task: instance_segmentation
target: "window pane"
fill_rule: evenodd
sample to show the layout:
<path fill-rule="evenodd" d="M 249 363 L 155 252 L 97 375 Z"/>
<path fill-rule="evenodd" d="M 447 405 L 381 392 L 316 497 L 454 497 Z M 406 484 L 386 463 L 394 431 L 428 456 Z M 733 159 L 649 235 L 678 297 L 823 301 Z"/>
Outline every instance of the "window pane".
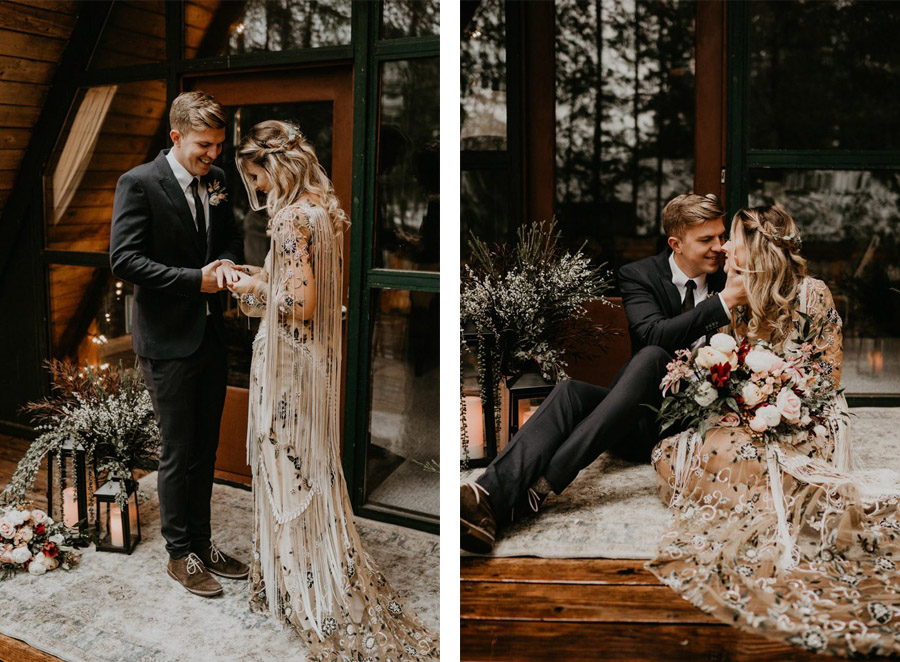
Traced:
<path fill-rule="evenodd" d="M 808 260 L 811 275 L 824 280 L 831 290 L 844 325 L 844 356 L 842 384 L 850 394 L 900 393 L 900 292 L 900 217 L 900 173 L 884 171 L 760 170 L 750 171 L 750 205 L 767 204 L 774 200 L 784 205 L 799 224 L 803 240 L 803 254 Z"/>
<path fill-rule="evenodd" d="M 45 177 L 46 229 L 47 248 L 56 250 L 107 251 L 116 183 L 123 173 L 155 157 L 157 151 L 165 146 L 168 122 L 164 81 L 145 81 L 87 89 L 81 96 L 70 117 Z"/>
<path fill-rule="evenodd" d="M 129 283 L 115 279 L 110 270 L 90 267 L 59 265 L 50 265 L 49 270 L 50 298 L 51 353 L 53 358 L 70 359 L 83 365 L 87 363 L 96 366 L 121 362 L 126 368 L 134 365 L 135 356 L 131 347 L 131 310 L 132 288 Z"/>
<path fill-rule="evenodd" d="M 394 290 L 377 290 L 373 293 L 373 320 L 371 378 L 371 407 L 369 415 L 366 475 L 367 503 L 390 507 L 394 509 L 437 517 L 439 513 L 439 474 L 425 469 L 425 465 L 440 458 L 439 401 L 439 295 L 435 293 Z"/>
<path fill-rule="evenodd" d="M 655 253 L 661 233 L 661 211 L 668 199 L 693 189 L 694 109 L 694 4 L 672 0 L 648 3 L 605 0 L 594 3 L 556 0 L 556 211 L 565 240 L 575 247 L 587 239 L 591 253 L 613 266 Z"/>
<path fill-rule="evenodd" d="M 897 35 L 900 31 L 900 3 L 843 0 L 819 2 L 753 2 L 750 11 L 752 17 L 750 35 L 750 147 L 762 149 L 900 149 L 900 126 L 896 110 L 900 104 L 900 49 L 897 45 Z"/>
<path fill-rule="evenodd" d="M 165 15 L 164 2 L 160 0 L 127 0 L 114 3 L 109 21 L 105 27 L 98 47 L 89 69 L 100 69 L 142 64 L 160 63 L 166 60 L 165 35 Z"/>
<path fill-rule="evenodd" d="M 392 38 L 439 35 L 440 19 L 440 6 L 436 0 L 384 0 L 382 14 L 382 38 L 388 39 Z"/>
<path fill-rule="evenodd" d="M 461 150 L 505 150 L 507 145 L 506 52 L 505 11 L 504 4 L 498 0 L 482 0 L 467 23 L 466 4 L 462 9 L 464 25 L 461 36 L 460 62 L 462 79 L 460 96 L 462 121 L 461 132 Z"/>
<path fill-rule="evenodd" d="M 461 197 L 460 220 L 463 260 L 467 258 L 470 232 L 480 239 L 491 243 L 507 241 L 510 236 L 509 199 L 508 176 L 506 170 L 467 170 L 461 172 Z"/>
<path fill-rule="evenodd" d="M 379 133 L 374 265 L 382 268 L 427 271 L 439 271 L 439 62 L 437 58 L 382 63 L 381 68 L 381 112 Z"/>
<path fill-rule="evenodd" d="M 244 2 L 191 0 L 185 4 L 185 57 L 190 58 L 267 51 L 281 51 L 349 44 L 351 29 L 351 0 L 248 0 Z"/>

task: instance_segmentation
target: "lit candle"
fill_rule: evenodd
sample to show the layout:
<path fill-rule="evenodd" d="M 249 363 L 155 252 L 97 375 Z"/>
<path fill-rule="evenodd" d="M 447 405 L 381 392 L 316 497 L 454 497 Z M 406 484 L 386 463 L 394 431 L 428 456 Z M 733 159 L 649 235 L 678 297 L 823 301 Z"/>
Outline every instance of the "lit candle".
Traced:
<path fill-rule="evenodd" d="M 74 487 L 68 487 L 63 490 L 63 520 L 66 527 L 75 527 L 78 522 L 78 511 L 76 497 L 76 491 Z"/>
<path fill-rule="evenodd" d="M 112 546 L 125 548 L 123 531 L 122 514 L 120 507 L 114 503 L 110 508 L 110 534 Z"/>
<path fill-rule="evenodd" d="M 466 416 L 466 424 L 468 436 L 468 447 L 470 459 L 479 459 L 484 458 L 484 440 L 483 411 L 481 399 L 477 396 L 465 396 Z"/>
<path fill-rule="evenodd" d="M 520 428 L 529 420 L 531 416 L 535 413 L 536 409 L 529 408 L 523 412 L 520 418 Z"/>

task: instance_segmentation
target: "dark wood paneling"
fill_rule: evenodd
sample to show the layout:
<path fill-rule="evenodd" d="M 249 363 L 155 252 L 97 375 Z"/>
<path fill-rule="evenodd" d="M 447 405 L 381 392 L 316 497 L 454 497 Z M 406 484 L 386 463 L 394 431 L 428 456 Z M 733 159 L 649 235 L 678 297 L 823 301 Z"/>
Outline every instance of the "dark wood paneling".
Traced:
<path fill-rule="evenodd" d="M 4 127 L 2 133 L 6 133 L 9 128 L 20 128 L 31 129 L 34 125 L 40 113 L 40 108 L 21 106 L 12 106 L 0 105 L 0 127 Z"/>
<path fill-rule="evenodd" d="M 49 86 L 29 83 L 12 82 L 0 80 L 0 104 L 16 106 L 25 106 L 38 107 L 42 106 Z"/>
<path fill-rule="evenodd" d="M 5 55 L 46 62 L 57 63 L 65 50 L 66 40 L 54 39 L 0 28 L 0 55 Z"/>
<path fill-rule="evenodd" d="M 1 2 L 0 7 L 0 28 L 14 30 L 20 32 L 63 40 L 67 40 L 75 23 L 75 16 L 47 10 L 40 6 L 15 5 L 8 2 Z"/>
<path fill-rule="evenodd" d="M 49 85 L 57 64 L 0 55 L 0 80 L 32 83 Z"/>

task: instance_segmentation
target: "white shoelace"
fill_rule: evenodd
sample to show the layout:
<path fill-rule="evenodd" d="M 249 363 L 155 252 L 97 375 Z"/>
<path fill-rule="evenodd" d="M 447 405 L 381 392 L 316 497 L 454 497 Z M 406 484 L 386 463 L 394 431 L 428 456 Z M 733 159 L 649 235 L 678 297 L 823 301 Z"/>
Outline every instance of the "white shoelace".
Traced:
<path fill-rule="evenodd" d="M 533 510 L 533 512 L 537 513 L 542 502 L 541 498 L 536 490 L 532 488 L 528 488 L 528 492 L 527 494 L 529 507 Z"/>
<path fill-rule="evenodd" d="M 210 561 L 214 563 L 225 562 L 225 556 L 220 551 L 216 545 L 212 540 L 210 543 Z"/>
<path fill-rule="evenodd" d="M 479 484 L 475 482 L 470 482 L 465 484 L 472 489 L 475 494 L 476 504 L 480 503 L 482 492 L 485 496 L 489 496 L 489 492 L 485 488 Z"/>
<path fill-rule="evenodd" d="M 189 575 L 198 572 L 203 572 L 204 566 L 202 562 L 196 554 L 192 553 L 188 555 L 186 563 L 186 568 Z"/>

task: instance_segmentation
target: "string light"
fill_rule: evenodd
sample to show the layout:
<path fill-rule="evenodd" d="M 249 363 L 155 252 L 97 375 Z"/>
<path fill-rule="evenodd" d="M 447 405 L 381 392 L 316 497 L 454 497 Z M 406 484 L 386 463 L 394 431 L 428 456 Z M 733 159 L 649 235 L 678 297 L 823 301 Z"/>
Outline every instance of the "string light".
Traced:
<path fill-rule="evenodd" d="M 242 22 L 235 26 L 234 31 L 237 35 L 243 34 L 244 30 L 245 32 L 246 25 Z"/>
<path fill-rule="evenodd" d="M 481 37 L 483 33 L 478 29 L 477 29 L 470 33 L 470 38 L 473 39 L 477 39 Z"/>

